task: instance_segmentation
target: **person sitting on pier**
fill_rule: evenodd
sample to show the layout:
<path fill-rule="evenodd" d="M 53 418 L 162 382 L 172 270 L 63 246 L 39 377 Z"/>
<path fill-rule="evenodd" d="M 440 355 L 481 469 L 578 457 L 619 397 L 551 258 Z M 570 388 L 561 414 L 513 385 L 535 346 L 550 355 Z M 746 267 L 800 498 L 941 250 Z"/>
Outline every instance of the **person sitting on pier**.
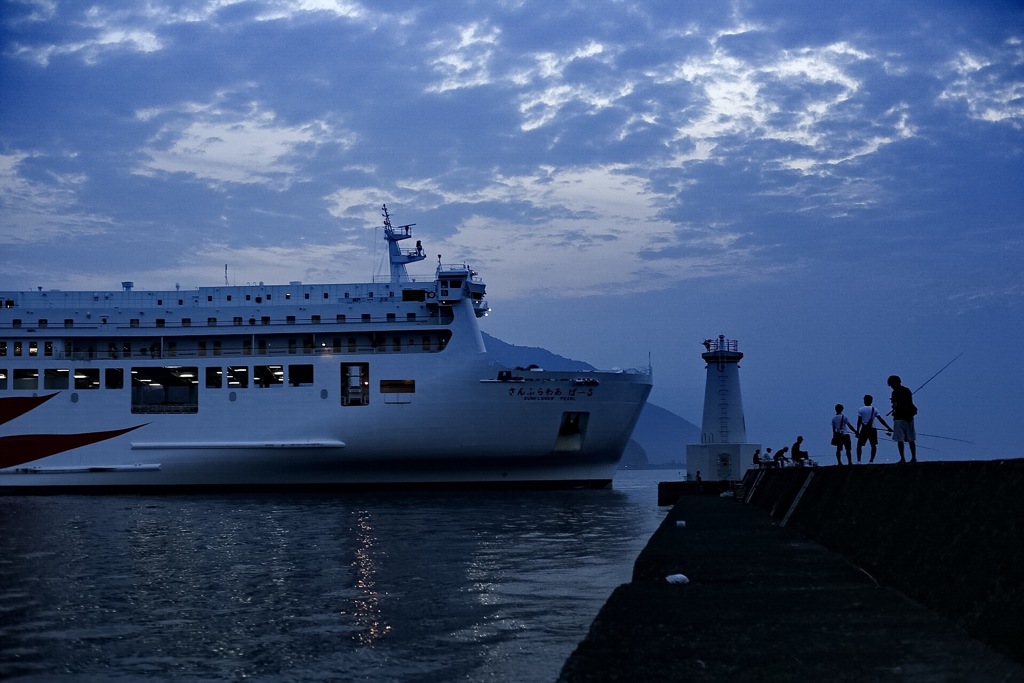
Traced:
<path fill-rule="evenodd" d="M 807 451 L 803 450 L 801 447 L 804 437 L 802 436 L 798 436 L 791 449 L 791 457 L 795 465 L 805 466 L 809 456 Z"/>
<path fill-rule="evenodd" d="M 753 464 L 759 467 L 762 465 L 762 460 L 760 454 L 760 449 L 756 449 L 752 456 L 752 460 Z"/>
<path fill-rule="evenodd" d="M 788 447 L 783 447 L 775 452 L 773 459 L 777 467 L 784 467 L 788 460 L 785 454 L 789 449 Z"/>

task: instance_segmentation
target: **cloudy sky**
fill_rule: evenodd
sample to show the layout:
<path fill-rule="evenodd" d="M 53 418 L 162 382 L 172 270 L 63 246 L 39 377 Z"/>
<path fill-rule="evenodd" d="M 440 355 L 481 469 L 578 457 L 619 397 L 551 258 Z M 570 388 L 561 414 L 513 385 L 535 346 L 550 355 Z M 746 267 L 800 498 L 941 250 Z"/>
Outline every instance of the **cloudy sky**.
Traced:
<path fill-rule="evenodd" d="M 725 333 L 745 352 L 741 375 L 750 440 L 779 448 L 803 433 L 814 456 L 828 456 L 829 420 L 838 401 L 853 415 L 866 391 L 888 408 L 886 377 L 895 372 L 914 390 L 964 351 L 917 395 L 923 459 L 1021 456 L 1019 425 L 1024 417 L 1024 8 L 1016 2 L 912 0 L 725 2 L 533 1 L 387 3 L 328 0 L 64 3 L 53 0 L 0 0 L 0 288 L 117 289 L 123 279 L 147 289 L 221 284 L 227 263 L 231 282 L 365 281 L 381 271 L 380 204 L 387 202 L 396 223 L 414 223 L 429 253 L 472 264 L 487 281 L 492 312 L 483 329 L 512 344 L 539 346 L 604 368 L 654 364 L 654 402 L 700 424 L 703 399 L 702 339 Z"/>

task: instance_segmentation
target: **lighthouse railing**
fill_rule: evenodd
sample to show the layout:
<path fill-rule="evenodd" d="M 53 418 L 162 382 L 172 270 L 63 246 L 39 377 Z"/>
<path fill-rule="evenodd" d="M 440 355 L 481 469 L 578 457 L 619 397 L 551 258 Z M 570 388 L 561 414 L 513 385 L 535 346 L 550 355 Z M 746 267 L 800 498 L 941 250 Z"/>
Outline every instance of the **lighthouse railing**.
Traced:
<path fill-rule="evenodd" d="M 716 339 L 714 340 L 709 340 L 708 351 L 713 352 L 725 351 L 730 352 L 738 352 L 738 340 L 732 339 Z"/>

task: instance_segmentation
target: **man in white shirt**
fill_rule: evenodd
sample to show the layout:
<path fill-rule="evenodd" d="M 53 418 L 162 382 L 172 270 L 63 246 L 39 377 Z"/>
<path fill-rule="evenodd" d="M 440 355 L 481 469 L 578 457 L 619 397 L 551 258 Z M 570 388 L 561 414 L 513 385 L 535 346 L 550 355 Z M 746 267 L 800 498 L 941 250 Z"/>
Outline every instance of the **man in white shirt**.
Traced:
<path fill-rule="evenodd" d="M 841 452 L 844 447 L 846 451 L 847 464 L 852 466 L 851 449 L 851 442 L 850 435 L 847 431 L 856 433 L 855 429 L 843 413 L 844 406 L 841 404 L 836 404 L 835 408 L 836 414 L 832 419 L 832 423 L 833 437 L 831 442 L 836 448 L 836 452 L 837 464 L 842 465 Z"/>
<path fill-rule="evenodd" d="M 869 463 L 873 463 L 876 455 L 878 439 L 877 430 L 874 426 L 874 420 L 878 420 L 890 434 L 892 429 L 872 405 L 873 399 L 872 395 L 864 395 L 864 406 L 858 409 L 858 418 L 856 432 L 858 436 L 856 451 L 858 464 L 861 462 L 863 444 L 870 443 L 871 448 Z"/>

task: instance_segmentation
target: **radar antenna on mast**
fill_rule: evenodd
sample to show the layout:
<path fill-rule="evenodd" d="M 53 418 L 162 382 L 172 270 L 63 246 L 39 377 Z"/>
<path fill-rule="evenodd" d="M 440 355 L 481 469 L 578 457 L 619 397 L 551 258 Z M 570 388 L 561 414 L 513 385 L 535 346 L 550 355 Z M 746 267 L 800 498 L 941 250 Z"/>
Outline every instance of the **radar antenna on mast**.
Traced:
<path fill-rule="evenodd" d="M 402 231 L 406 235 L 410 235 L 410 228 L 416 225 L 415 223 L 398 226 L 397 228 L 393 228 L 391 224 L 389 212 L 385 203 L 382 207 L 382 214 L 384 218 L 384 226 L 386 230 L 397 231 Z"/>
<path fill-rule="evenodd" d="M 421 243 L 417 241 L 415 250 L 403 250 L 398 247 L 398 242 L 412 237 L 411 228 L 416 224 L 407 224 L 396 227 L 392 226 L 389 213 L 385 203 L 382 207 L 382 214 L 384 218 L 384 229 L 385 237 L 388 243 L 390 268 L 391 274 L 390 278 L 392 282 L 410 281 L 406 269 L 406 264 L 423 260 L 426 256 Z"/>

